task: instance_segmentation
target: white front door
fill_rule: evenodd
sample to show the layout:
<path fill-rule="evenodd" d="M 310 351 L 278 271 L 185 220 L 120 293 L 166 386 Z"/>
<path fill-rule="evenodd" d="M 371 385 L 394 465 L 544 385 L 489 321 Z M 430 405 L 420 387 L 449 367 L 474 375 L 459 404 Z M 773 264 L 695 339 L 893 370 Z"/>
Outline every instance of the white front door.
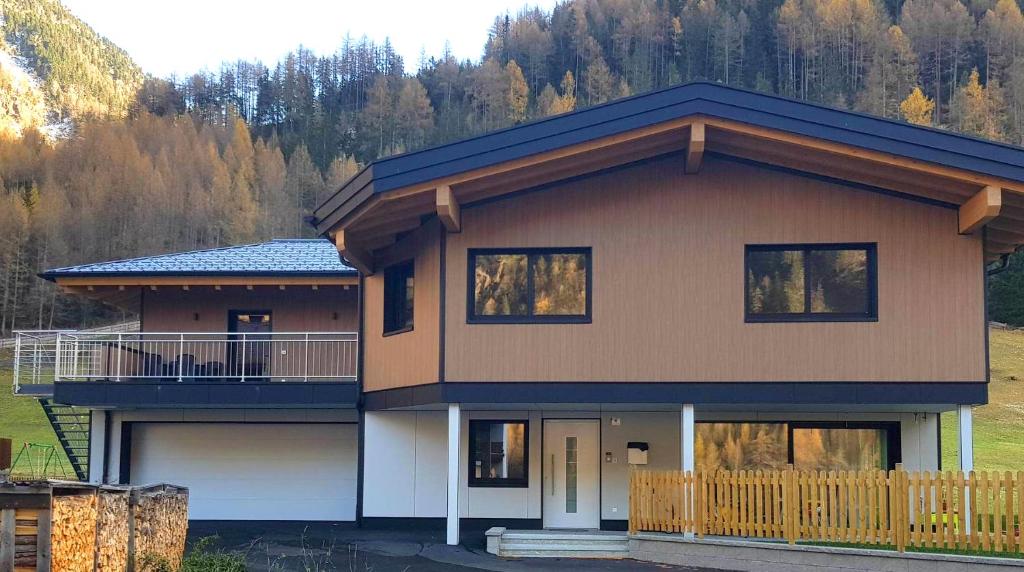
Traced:
<path fill-rule="evenodd" d="M 600 455 L 599 446 L 600 426 L 598 420 L 545 420 L 543 427 L 543 521 L 545 528 L 596 529 L 600 527 Z"/>

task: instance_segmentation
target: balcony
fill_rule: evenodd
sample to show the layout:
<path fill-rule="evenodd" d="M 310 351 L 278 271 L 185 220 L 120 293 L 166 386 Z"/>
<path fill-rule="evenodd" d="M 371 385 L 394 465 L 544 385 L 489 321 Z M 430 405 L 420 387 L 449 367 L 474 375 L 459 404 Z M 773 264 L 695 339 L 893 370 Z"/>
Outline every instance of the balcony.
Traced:
<path fill-rule="evenodd" d="M 44 396 L 53 395 L 59 402 L 86 405 L 146 405 L 148 400 L 157 400 L 157 404 L 244 405 L 253 401 L 265 404 L 267 395 L 274 395 L 277 405 L 293 404 L 296 395 L 307 395 L 310 403 L 329 394 L 322 390 L 281 390 L 287 386 L 355 386 L 358 358 L 358 336 L 355 332 L 191 333 L 61 331 L 16 331 L 14 363 L 14 390 L 16 394 Z M 234 391 L 224 391 L 225 386 L 238 386 Z M 106 395 L 102 397 L 97 391 L 100 387 Z M 125 401 L 127 394 L 136 397 Z"/>

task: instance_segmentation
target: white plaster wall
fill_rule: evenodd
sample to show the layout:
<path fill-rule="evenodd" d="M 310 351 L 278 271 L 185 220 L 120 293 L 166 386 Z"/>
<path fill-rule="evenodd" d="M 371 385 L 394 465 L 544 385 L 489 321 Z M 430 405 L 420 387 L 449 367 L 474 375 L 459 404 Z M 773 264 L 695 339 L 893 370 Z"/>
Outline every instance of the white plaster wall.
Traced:
<path fill-rule="evenodd" d="M 935 413 L 903 413 L 898 416 L 901 423 L 901 440 L 903 468 L 908 471 L 938 471 L 939 449 L 938 439 L 939 415 Z"/>
<path fill-rule="evenodd" d="M 681 468 L 680 431 L 680 412 L 614 412 L 603 414 L 601 420 L 601 460 L 602 464 L 601 485 L 601 519 L 606 520 L 624 520 L 628 518 L 628 500 L 629 466 L 626 458 L 628 441 L 640 441 L 649 443 L 648 464 L 639 468 L 654 470 L 672 470 Z M 613 418 L 619 420 L 619 425 L 612 425 Z M 606 453 L 611 453 L 612 461 L 608 462 Z"/>
<path fill-rule="evenodd" d="M 364 457 L 363 516 L 370 517 L 442 517 L 446 516 L 447 440 L 447 413 L 442 411 L 404 411 L 400 412 L 366 412 L 364 416 Z"/>

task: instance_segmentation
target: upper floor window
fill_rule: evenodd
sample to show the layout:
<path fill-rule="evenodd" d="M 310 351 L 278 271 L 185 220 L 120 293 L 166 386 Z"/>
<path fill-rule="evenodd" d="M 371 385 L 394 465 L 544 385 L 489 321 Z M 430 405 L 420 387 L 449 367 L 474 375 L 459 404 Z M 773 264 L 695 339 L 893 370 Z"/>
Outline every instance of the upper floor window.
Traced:
<path fill-rule="evenodd" d="M 587 248 L 552 248 L 548 249 L 470 249 L 468 257 L 469 289 L 467 314 L 469 322 L 542 323 L 590 322 L 591 317 L 591 250 Z"/>
<path fill-rule="evenodd" d="M 383 331 L 385 335 L 408 331 L 413 328 L 414 273 L 414 261 L 411 260 L 392 266 L 384 270 L 384 324 Z"/>
<path fill-rule="evenodd" d="M 810 321 L 877 321 L 876 244 L 747 245 L 745 254 L 746 264 L 745 313 L 747 322 Z"/>

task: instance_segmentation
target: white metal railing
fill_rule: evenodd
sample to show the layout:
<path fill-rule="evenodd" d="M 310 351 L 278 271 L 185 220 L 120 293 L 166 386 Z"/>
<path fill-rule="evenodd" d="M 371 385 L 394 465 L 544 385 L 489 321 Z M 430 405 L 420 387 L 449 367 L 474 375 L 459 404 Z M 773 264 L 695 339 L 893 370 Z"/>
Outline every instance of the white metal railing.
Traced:
<path fill-rule="evenodd" d="M 355 332 L 327 332 L 247 333 L 92 332 L 62 331 L 16 331 L 14 374 L 15 391 L 25 384 L 45 384 L 57 381 L 196 381 L 354 381 L 356 377 L 358 338 Z"/>

